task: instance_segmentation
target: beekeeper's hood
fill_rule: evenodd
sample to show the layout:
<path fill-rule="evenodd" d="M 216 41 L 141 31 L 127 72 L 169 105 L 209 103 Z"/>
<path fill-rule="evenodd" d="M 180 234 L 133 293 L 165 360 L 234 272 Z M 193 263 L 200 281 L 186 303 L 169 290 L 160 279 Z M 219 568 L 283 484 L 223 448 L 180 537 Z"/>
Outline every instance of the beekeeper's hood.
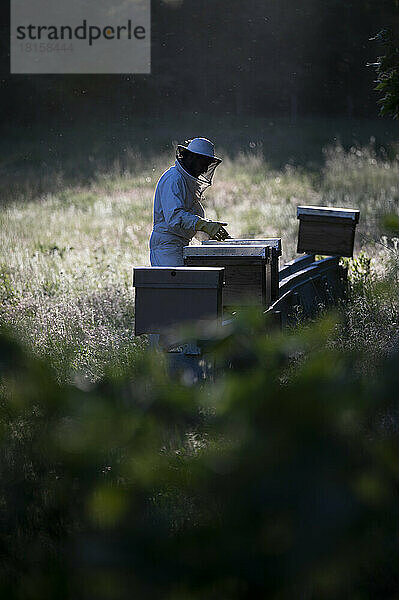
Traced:
<path fill-rule="evenodd" d="M 213 176 L 216 168 L 222 161 L 222 159 L 215 156 L 214 151 L 214 144 L 209 140 L 205 138 L 195 138 L 185 143 L 188 145 L 178 145 L 176 151 L 176 168 L 184 175 L 189 186 L 195 196 L 201 196 L 205 189 L 211 185 Z M 185 167 L 185 158 L 188 152 L 210 159 L 206 171 L 196 177 L 190 173 L 188 171 Z"/>

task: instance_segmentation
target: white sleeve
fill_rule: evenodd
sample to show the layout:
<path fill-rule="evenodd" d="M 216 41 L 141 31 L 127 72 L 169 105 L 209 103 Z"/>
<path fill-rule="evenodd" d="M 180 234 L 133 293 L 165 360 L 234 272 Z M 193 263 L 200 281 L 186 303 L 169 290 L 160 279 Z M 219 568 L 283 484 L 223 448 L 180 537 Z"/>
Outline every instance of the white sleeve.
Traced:
<path fill-rule="evenodd" d="M 197 215 L 187 211 L 184 201 L 184 191 L 177 181 L 169 177 L 164 183 L 160 197 L 163 214 L 168 227 L 177 234 L 190 232 L 193 236 L 195 232 L 195 226 L 200 217 Z"/>

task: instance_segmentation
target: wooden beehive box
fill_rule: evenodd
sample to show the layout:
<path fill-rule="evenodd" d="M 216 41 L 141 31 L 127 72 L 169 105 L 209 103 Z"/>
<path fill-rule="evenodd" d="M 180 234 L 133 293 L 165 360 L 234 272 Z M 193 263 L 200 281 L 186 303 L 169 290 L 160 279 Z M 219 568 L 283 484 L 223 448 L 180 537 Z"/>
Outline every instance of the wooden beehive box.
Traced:
<path fill-rule="evenodd" d="M 271 288 L 271 298 L 272 302 L 278 298 L 279 292 L 279 258 L 282 253 L 281 238 L 250 239 L 244 238 L 229 238 L 222 242 L 217 242 L 214 240 L 201 241 L 203 245 L 216 245 L 220 244 L 229 245 L 245 245 L 249 246 L 253 245 L 260 246 L 267 246 L 270 250 Z"/>
<path fill-rule="evenodd" d="M 356 227 L 361 211 L 354 209 L 308 206 L 297 206 L 297 217 L 299 220 L 299 228 L 297 252 L 314 253 L 331 256 L 342 256 L 353 257 L 354 240 Z"/>
<path fill-rule="evenodd" d="M 230 244 L 224 243 L 215 245 L 207 244 L 196 246 L 188 246 L 183 249 L 184 261 L 187 266 L 212 266 L 224 267 L 224 277 L 223 306 L 230 307 L 256 305 L 267 307 L 271 304 L 272 283 L 271 250 L 266 246 Z"/>
<path fill-rule="evenodd" d="M 135 289 L 135 335 L 146 333 L 156 334 L 161 333 L 174 326 L 187 322 L 205 321 L 222 318 L 223 268 L 179 267 L 135 267 L 133 271 L 133 285 Z"/>

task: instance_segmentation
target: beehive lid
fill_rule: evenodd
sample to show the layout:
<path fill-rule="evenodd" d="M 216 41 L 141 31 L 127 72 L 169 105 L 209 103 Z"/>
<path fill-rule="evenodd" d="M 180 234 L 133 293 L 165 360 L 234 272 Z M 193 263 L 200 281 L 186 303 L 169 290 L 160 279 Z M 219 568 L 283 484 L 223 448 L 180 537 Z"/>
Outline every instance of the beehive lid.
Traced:
<path fill-rule="evenodd" d="M 220 242 L 213 240 L 208 240 L 202 241 L 202 245 L 248 245 L 265 246 L 273 248 L 277 253 L 279 257 L 281 254 L 281 238 L 252 239 L 229 238 L 229 239 Z"/>
<path fill-rule="evenodd" d="M 331 217 L 336 217 L 341 218 L 348 219 L 356 223 L 359 221 L 360 211 L 356 209 L 339 208 L 333 207 L 311 206 L 297 206 L 297 218 L 301 218 L 303 216 L 309 216 L 326 218 Z"/>
<path fill-rule="evenodd" d="M 135 267 L 133 270 L 133 287 L 150 287 L 159 288 L 163 287 L 178 288 L 216 288 L 222 285 L 224 273 L 224 267 Z"/>
<path fill-rule="evenodd" d="M 223 244 L 188 246 L 183 248 L 183 254 L 184 258 L 193 257 L 232 258 L 254 258 L 267 259 L 269 256 L 269 247 L 260 245 L 248 245 L 230 244 L 223 243 Z"/>

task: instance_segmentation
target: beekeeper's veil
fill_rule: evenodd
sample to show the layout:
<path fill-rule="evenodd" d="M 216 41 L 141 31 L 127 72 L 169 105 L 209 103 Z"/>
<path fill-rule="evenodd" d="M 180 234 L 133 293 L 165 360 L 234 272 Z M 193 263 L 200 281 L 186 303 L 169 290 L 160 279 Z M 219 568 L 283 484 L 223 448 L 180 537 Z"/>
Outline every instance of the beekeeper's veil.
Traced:
<path fill-rule="evenodd" d="M 187 145 L 177 145 L 176 156 L 177 160 L 185 167 L 185 158 L 187 157 L 187 153 L 192 153 L 203 157 L 207 157 L 209 160 L 204 163 L 208 165 L 205 171 L 198 175 L 197 179 L 211 186 L 213 176 L 216 168 L 222 161 L 222 159 L 215 156 L 214 151 L 214 144 L 209 140 L 205 138 L 195 138 L 186 142 Z"/>

